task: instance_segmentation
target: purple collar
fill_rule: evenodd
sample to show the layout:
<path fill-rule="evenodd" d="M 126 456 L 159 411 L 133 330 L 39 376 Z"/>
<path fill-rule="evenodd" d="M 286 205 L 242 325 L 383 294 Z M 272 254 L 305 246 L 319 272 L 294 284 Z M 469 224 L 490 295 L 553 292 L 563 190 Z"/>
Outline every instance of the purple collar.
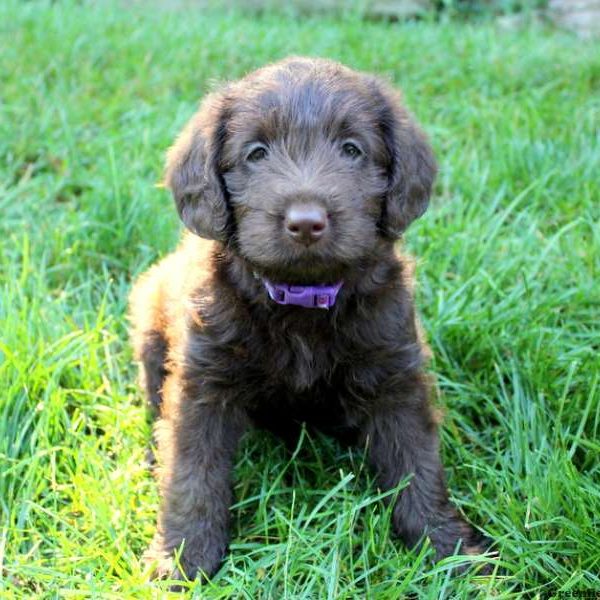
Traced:
<path fill-rule="evenodd" d="M 337 295 L 343 284 L 343 280 L 333 285 L 316 285 L 310 286 L 282 284 L 275 284 L 264 278 L 261 278 L 271 299 L 279 304 L 286 305 L 294 305 L 309 308 L 317 308 L 328 309 L 332 307 L 335 303 Z"/>

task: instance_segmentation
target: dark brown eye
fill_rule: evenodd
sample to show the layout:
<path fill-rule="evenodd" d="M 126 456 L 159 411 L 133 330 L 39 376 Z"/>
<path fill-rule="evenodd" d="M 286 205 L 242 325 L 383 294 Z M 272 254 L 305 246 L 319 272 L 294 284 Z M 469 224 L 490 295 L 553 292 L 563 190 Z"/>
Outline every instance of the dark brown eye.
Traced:
<path fill-rule="evenodd" d="M 358 159 L 363 153 L 358 147 L 358 146 L 351 142 L 347 142 L 342 145 L 342 151 L 345 156 L 354 160 Z"/>
<path fill-rule="evenodd" d="M 260 145 L 254 147 L 245 158 L 249 162 L 257 162 L 266 158 L 268 154 L 268 149 L 264 146 Z"/>

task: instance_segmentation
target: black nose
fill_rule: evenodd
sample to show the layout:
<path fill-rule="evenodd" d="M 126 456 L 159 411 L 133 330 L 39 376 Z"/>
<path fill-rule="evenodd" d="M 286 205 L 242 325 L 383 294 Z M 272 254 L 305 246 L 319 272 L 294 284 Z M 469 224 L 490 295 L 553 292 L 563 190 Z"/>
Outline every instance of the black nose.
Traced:
<path fill-rule="evenodd" d="M 323 237 L 328 227 L 328 217 L 326 211 L 320 206 L 313 204 L 306 204 L 304 205 L 293 205 L 289 207 L 285 215 L 284 225 L 287 234 L 295 240 L 306 245 L 313 244 Z"/>

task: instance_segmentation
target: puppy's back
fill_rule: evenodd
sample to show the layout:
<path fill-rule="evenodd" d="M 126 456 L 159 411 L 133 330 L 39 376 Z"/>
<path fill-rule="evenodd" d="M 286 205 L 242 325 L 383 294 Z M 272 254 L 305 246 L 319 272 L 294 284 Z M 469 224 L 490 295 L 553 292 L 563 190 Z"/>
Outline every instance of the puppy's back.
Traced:
<path fill-rule="evenodd" d="M 129 299 L 129 316 L 132 327 L 131 332 L 136 360 L 143 360 L 148 350 L 148 344 L 156 344 L 156 339 L 160 338 L 166 347 L 171 350 L 180 344 L 184 336 L 186 315 L 190 314 L 189 303 L 193 291 L 201 288 L 210 276 L 211 268 L 211 259 L 214 242 L 206 240 L 187 234 L 177 249 L 140 276 L 134 284 Z"/>

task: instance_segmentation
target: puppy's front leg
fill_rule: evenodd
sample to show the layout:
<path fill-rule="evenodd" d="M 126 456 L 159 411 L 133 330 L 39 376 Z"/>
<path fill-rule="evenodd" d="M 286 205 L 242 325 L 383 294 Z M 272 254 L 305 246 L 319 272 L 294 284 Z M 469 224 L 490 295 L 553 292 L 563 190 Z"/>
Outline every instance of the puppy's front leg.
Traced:
<path fill-rule="evenodd" d="M 147 560 L 156 564 L 156 576 L 182 579 L 184 574 L 192 580 L 199 570 L 209 576 L 217 570 L 226 552 L 229 534 L 229 511 L 232 497 L 231 488 L 231 474 L 235 451 L 240 437 L 246 426 L 246 417 L 241 409 L 228 404 L 189 397 L 182 391 L 179 396 L 156 425 L 158 449 L 161 502 L 157 534 L 146 556 Z M 175 566 L 173 558 L 183 544 L 179 560 L 183 574 Z"/>
<path fill-rule="evenodd" d="M 424 534 L 428 535 L 435 549 L 437 559 L 453 554 L 460 542 L 460 553 L 478 553 L 484 550 L 481 543 L 484 538 L 459 516 L 455 508 L 450 504 L 446 490 L 445 479 L 439 456 L 439 442 L 436 423 L 428 401 L 428 389 L 419 375 L 407 384 L 407 388 L 392 399 L 378 403 L 378 407 L 371 415 L 364 429 L 370 459 L 376 471 L 380 486 L 386 490 L 394 488 L 405 476 L 411 476 L 408 487 L 399 493 L 393 509 L 393 525 L 396 532 L 408 546 L 414 546 Z"/>

